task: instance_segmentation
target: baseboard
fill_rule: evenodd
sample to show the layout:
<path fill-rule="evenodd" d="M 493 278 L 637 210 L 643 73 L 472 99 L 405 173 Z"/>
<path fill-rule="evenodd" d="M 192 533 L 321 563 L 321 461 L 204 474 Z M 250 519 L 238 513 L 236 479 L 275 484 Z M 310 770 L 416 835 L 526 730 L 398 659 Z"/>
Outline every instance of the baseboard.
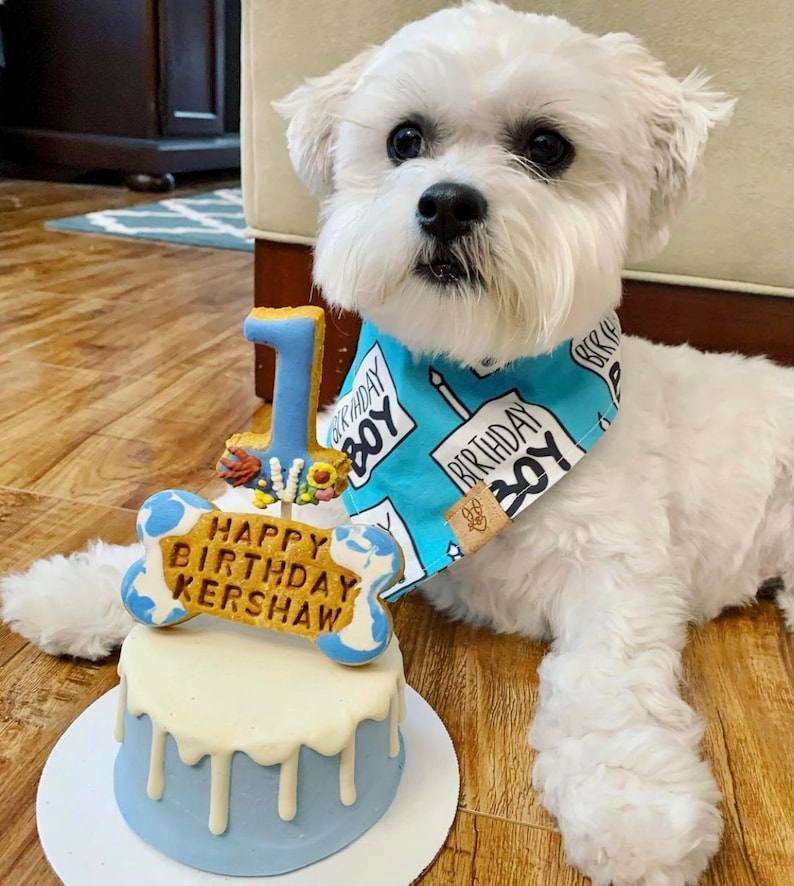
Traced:
<path fill-rule="evenodd" d="M 733 292 L 721 290 L 628 280 L 624 284 L 624 298 L 619 313 L 624 332 L 665 344 L 688 344 L 705 351 L 736 352 L 748 355 L 765 355 L 782 364 L 794 366 L 794 298 Z"/>
<path fill-rule="evenodd" d="M 701 350 L 736 352 L 748 355 L 765 355 L 782 364 L 794 366 L 794 298 L 759 295 L 627 279 L 624 284 L 624 299 L 619 311 L 624 332 L 665 344 L 689 344 Z M 257 239 L 255 253 L 255 304 L 259 306 L 290 306 L 322 301 L 319 293 L 311 287 L 311 248 L 305 245 Z M 352 359 L 360 325 L 355 315 L 344 314 L 328 317 L 320 399 L 322 405 L 331 401 L 340 387 Z M 272 397 L 274 365 L 273 351 L 260 346 L 257 350 L 256 371 L 256 392 L 263 400 Z"/>
<path fill-rule="evenodd" d="M 202 137 L 164 138 L 135 138 L 86 133 L 76 133 L 9 127 L 1 127 L 0 132 L 4 142 L 4 152 L 11 159 L 31 161 L 84 169 L 109 169 L 150 174 L 180 173 L 240 167 L 240 138 L 239 133 Z"/>

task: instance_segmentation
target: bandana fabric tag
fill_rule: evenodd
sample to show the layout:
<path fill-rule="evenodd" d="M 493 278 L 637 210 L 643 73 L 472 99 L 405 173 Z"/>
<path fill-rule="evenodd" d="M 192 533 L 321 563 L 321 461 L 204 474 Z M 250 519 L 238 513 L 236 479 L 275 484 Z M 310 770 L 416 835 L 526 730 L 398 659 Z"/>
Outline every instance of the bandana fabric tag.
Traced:
<path fill-rule="evenodd" d="M 485 363 L 468 369 L 442 358 L 415 358 L 403 345 L 364 322 L 356 355 L 338 399 L 329 432 L 328 445 L 347 452 L 352 462 L 348 488 L 342 497 L 353 521 L 378 525 L 392 533 L 405 551 L 405 577 L 390 589 L 387 599 L 393 600 L 462 557 L 478 550 L 571 470 L 614 422 L 620 398 L 620 325 L 612 311 L 584 336 L 568 341 L 547 355 L 522 359 L 496 371 Z"/>

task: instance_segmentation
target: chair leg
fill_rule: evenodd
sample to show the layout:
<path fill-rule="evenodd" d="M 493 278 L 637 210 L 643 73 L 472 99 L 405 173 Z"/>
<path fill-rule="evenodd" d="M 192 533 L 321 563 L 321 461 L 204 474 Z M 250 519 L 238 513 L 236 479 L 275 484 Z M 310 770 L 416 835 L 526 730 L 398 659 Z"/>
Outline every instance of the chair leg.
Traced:
<path fill-rule="evenodd" d="M 255 243 L 254 284 L 254 305 L 258 307 L 291 307 L 314 303 L 325 305 L 318 290 L 313 287 L 311 279 L 311 250 L 309 246 L 276 242 L 258 239 Z M 361 321 L 353 314 L 327 314 L 322 379 L 320 389 L 320 407 L 334 401 L 354 356 Z M 255 389 L 258 396 L 267 401 L 272 399 L 275 370 L 275 353 L 270 347 L 256 346 Z"/>

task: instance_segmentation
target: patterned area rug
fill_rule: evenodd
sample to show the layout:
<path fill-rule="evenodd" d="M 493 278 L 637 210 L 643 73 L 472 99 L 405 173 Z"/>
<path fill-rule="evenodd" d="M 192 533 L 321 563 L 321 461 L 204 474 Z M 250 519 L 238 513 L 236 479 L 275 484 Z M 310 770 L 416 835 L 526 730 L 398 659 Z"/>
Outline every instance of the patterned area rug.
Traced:
<path fill-rule="evenodd" d="M 253 240 L 245 238 L 246 225 L 243 213 L 242 194 L 240 188 L 227 188 L 199 194 L 190 197 L 166 199 L 156 203 L 92 212 L 85 215 L 48 221 L 44 227 L 51 230 L 93 233 L 149 240 L 166 241 L 186 245 L 253 251 Z"/>

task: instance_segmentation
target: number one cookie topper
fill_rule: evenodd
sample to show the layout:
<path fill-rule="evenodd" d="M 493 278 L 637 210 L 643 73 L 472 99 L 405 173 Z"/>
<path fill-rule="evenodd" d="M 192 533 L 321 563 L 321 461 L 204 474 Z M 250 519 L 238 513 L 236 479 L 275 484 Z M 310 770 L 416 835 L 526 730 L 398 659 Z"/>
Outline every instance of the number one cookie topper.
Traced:
<path fill-rule="evenodd" d="M 356 524 L 324 530 L 289 519 L 292 505 L 317 504 L 334 498 L 345 489 L 350 463 L 344 452 L 319 446 L 315 432 L 324 331 L 324 314 L 320 308 L 254 309 L 245 323 L 245 335 L 253 342 L 273 346 L 279 351 L 270 434 L 243 433 L 232 436 L 218 466 L 221 476 L 233 485 L 253 488 L 254 502 L 260 509 L 281 501 L 282 515 L 230 513 L 189 492 L 169 489 L 151 496 L 139 510 L 137 528 L 146 554 L 125 573 L 121 594 L 126 607 L 139 622 L 156 627 L 172 625 L 204 613 L 263 628 L 303 635 L 316 643 L 331 658 L 345 664 L 367 664 L 385 649 L 391 637 L 391 618 L 380 596 L 401 578 L 404 566 L 402 551 L 391 535 L 379 527 Z"/>
<path fill-rule="evenodd" d="M 292 505 L 316 504 L 336 497 L 346 488 L 349 460 L 344 452 L 319 446 L 316 437 L 316 420 L 324 338 L 325 316 L 321 307 L 306 306 L 292 309 L 255 308 L 244 324 L 245 335 L 251 342 L 272 346 L 278 351 L 271 430 L 268 434 L 243 433 L 232 436 L 227 442 L 227 451 L 219 463 L 220 476 L 235 486 L 245 485 L 255 490 L 254 504 L 263 508 L 279 500 L 282 504 L 282 516 L 290 518 Z"/>

